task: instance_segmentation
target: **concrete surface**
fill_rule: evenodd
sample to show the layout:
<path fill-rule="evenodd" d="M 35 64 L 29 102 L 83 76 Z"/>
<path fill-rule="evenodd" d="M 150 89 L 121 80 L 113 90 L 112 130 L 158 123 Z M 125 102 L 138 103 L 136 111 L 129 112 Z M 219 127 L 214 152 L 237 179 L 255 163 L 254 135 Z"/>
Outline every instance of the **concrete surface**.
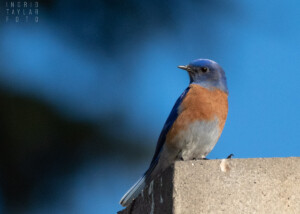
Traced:
<path fill-rule="evenodd" d="M 131 205 L 122 211 L 118 212 L 120 214 L 138 214 L 142 213 L 159 214 L 165 214 L 172 213 L 177 214 L 220 213 L 228 213 L 232 214 L 239 213 L 300 213 L 300 157 L 294 157 L 292 158 L 266 158 L 244 159 L 218 160 L 178 161 L 161 175 L 155 179 Z"/>

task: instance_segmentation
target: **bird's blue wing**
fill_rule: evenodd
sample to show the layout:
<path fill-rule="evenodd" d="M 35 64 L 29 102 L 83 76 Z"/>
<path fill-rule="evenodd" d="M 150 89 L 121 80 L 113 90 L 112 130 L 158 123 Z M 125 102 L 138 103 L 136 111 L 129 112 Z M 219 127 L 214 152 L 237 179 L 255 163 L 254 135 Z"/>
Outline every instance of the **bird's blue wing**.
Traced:
<path fill-rule="evenodd" d="M 151 177 L 151 174 L 158 162 L 161 151 L 166 139 L 166 136 L 168 132 L 177 118 L 178 114 L 178 109 L 182 101 L 188 92 L 190 88 L 188 87 L 181 95 L 177 100 L 172 110 L 165 123 L 158 140 L 155 152 L 150 165 L 148 169 L 144 174 L 133 187 L 131 187 L 127 193 L 123 196 L 120 202 L 120 204 L 124 206 L 128 206 L 132 201 L 134 199 L 138 196 L 145 186 Z"/>
<path fill-rule="evenodd" d="M 177 118 L 178 114 L 178 109 L 182 101 L 188 92 L 190 88 L 189 87 L 185 89 L 185 90 L 177 100 L 170 113 L 165 123 L 158 140 L 155 152 L 150 165 L 149 169 L 155 166 L 159 158 L 160 153 L 162 149 L 164 143 L 166 139 L 166 136 L 168 132 L 172 126 L 174 122 Z"/>

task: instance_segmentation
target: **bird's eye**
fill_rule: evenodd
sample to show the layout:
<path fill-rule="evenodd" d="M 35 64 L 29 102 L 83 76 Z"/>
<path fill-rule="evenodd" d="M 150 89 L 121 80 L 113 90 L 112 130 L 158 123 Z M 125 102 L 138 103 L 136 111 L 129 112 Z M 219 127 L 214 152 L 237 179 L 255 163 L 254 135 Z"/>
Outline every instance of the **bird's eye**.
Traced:
<path fill-rule="evenodd" d="M 206 67 L 202 67 L 201 70 L 204 74 L 205 73 L 208 71 L 208 68 Z"/>

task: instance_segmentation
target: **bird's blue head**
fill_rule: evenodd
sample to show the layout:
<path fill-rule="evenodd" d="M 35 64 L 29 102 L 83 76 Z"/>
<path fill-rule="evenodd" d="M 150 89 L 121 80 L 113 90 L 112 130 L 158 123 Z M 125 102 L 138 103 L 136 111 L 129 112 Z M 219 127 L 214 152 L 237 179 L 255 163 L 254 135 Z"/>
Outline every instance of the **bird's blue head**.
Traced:
<path fill-rule="evenodd" d="M 225 73 L 221 67 L 215 62 L 211 60 L 207 59 L 198 59 L 193 61 L 189 64 L 185 66 L 178 66 L 178 68 L 183 69 L 187 71 L 190 77 L 190 83 L 193 84 L 198 84 L 202 86 L 203 87 L 211 89 L 213 88 L 217 88 L 227 93 L 228 93 L 228 89 L 227 86 Z"/>

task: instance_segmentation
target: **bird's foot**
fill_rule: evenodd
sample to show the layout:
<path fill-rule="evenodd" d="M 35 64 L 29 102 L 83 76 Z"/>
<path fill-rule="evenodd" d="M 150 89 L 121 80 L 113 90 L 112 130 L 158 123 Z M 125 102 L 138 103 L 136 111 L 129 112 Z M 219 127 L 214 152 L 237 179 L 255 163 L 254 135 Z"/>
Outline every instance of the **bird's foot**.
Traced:
<path fill-rule="evenodd" d="M 225 159 L 231 159 L 234 155 L 235 154 L 231 154 Z"/>
<path fill-rule="evenodd" d="M 210 160 L 207 158 L 194 158 L 191 160 Z"/>

